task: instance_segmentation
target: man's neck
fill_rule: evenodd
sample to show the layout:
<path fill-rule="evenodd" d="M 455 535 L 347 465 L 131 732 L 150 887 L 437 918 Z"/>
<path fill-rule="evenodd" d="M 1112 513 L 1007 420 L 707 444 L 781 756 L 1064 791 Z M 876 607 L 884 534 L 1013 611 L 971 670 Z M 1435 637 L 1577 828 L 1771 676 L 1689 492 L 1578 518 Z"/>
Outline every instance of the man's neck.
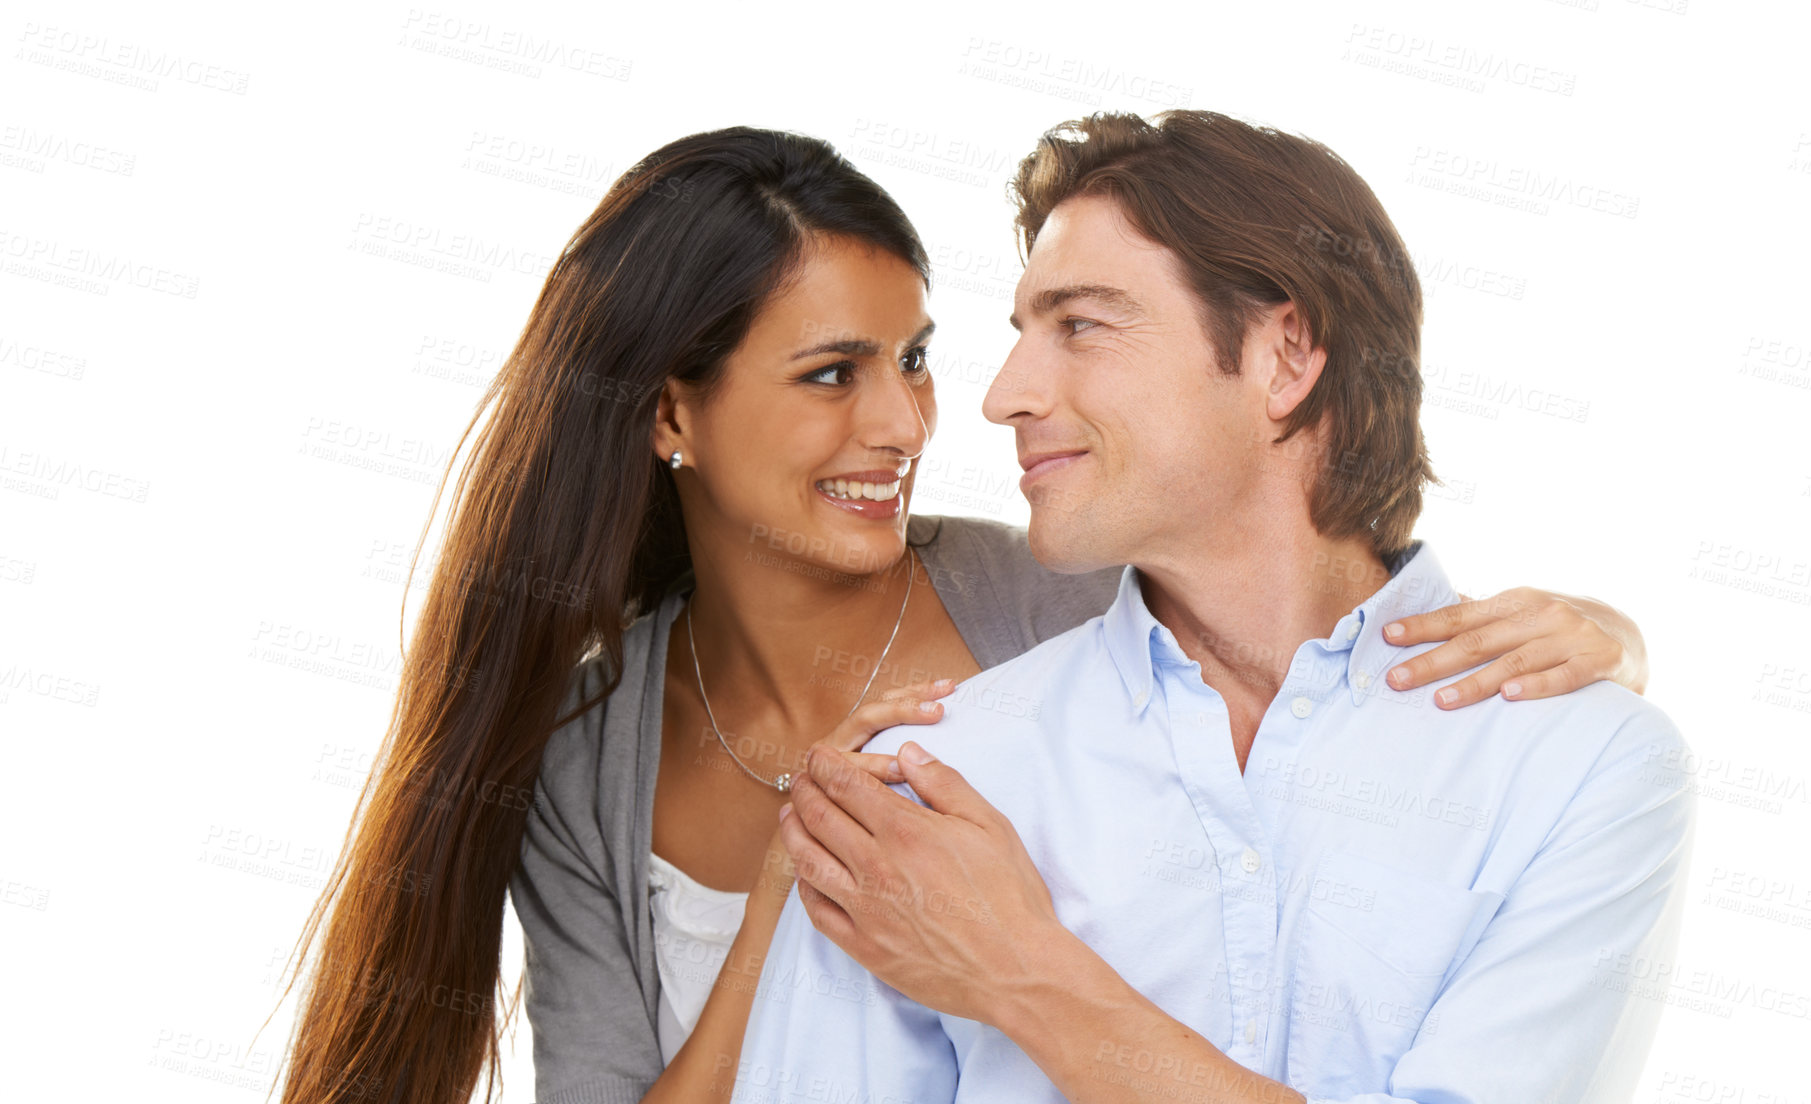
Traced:
<path fill-rule="evenodd" d="M 1241 771 L 1259 724 L 1287 676 L 1296 651 L 1304 641 L 1328 637 L 1339 620 L 1381 588 L 1391 575 L 1367 541 L 1356 538 L 1332 541 L 1313 533 L 1254 540 L 1247 531 L 1238 542 L 1203 548 L 1199 554 L 1138 565 L 1142 593 L 1151 614 L 1171 631 L 1184 653 L 1201 664 L 1204 681 L 1226 701 Z"/>

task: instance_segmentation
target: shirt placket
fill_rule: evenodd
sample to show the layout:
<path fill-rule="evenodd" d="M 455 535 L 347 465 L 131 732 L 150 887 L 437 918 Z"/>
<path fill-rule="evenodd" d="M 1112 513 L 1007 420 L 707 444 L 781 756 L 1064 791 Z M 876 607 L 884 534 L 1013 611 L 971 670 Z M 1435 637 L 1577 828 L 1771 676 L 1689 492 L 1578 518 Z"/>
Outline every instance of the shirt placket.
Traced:
<path fill-rule="evenodd" d="M 1202 681 L 1198 666 L 1159 662 L 1155 671 L 1161 684 L 1170 736 L 1183 787 L 1211 845 L 1219 881 L 1230 1026 L 1223 1050 L 1232 1058 L 1251 1069 L 1261 1068 L 1275 978 L 1278 903 L 1270 843 L 1243 782 L 1232 747 L 1228 715 L 1220 694 Z"/>
<path fill-rule="evenodd" d="M 1279 822 L 1274 796 L 1266 796 L 1263 772 L 1251 769 L 1255 761 L 1302 762 L 1311 752 L 1310 734 L 1345 690 L 1346 650 L 1329 651 L 1316 640 L 1301 645 L 1277 694 L 1260 720 L 1241 780 L 1241 790 L 1251 797 L 1265 839 L 1276 839 Z M 1272 959 L 1272 987 L 1257 1029 L 1262 1057 L 1264 1043 L 1285 1021 L 1290 993 L 1280 956 Z M 1290 890 L 1299 889 L 1298 857 L 1273 850 L 1264 859 L 1272 871 L 1295 871 L 1282 882 Z M 1283 896 L 1282 892 L 1273 897 L 1271 939 L 1273 955 Z M 1271 1076 L 1281 1077 L 1280 1068 L 1269 1068 L 1260 1059 L 1250 1067 Z M 1343 627 L 1337 631 L 1348 643 L 1355 632 L 1347 636 Z"/>

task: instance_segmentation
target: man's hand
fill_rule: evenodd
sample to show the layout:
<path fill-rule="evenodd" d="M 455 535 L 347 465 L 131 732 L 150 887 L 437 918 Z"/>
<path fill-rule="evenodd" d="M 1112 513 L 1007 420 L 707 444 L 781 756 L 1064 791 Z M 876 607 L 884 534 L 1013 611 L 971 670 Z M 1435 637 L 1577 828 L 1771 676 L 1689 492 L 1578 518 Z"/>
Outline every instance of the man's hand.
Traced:
<path fill-rule="evenodd" d="M 1011 823 L 972 788 L 958 772 L 908 741 L 897 756 L 904 779 L 929 808 L 892 791 L 838 750 L 820 745 L 809 750 L 807 773 L 793 782 L 791 803 L 781 808 L 781 835 L 796 866 L 800 898 L 817 929 L 874 975 L 916 1002 L 945 1013 L 989 1023 L 1048 970 L 1047 959 L 1073 941 L 1057 919 L 1049 892 Z"/>
<path fill-rule="evenodd" d="M 781 836 L 797 868 L 799 897 L 816 928 L 871 973 L 921 1006 L 993 1026 L 1017 1044 L 1068 1100 L 1093 1104 L 1128 1104 L 1148 1098 L 1143 1080 L 1101 1077 L 1103 1054 L 1153 1053 L 1159 1069 L 1188 1070 L 1194 1099 L 1207 1104 L 1301 1104 L 1301 1093 L 1247 1069 L 1135 990 L 1084 942 L 1061 926 L 1046 886 L 1011 823 L 950 768 L 907 741 L 897 755 L 904 778 L 928 809 L 896 793 L 833 747 L 812 747 L 805 776 L 794 782 L 792 804 L 781 809 Z"/>

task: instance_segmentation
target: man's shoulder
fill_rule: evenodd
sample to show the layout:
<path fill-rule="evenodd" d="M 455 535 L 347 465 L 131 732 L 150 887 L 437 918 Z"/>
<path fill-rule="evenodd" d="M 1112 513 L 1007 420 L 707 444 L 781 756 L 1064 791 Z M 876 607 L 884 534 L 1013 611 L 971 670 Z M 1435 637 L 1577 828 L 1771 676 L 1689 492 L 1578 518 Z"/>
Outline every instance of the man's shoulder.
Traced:
<path fill-rule="evenodd" d="M 1498 696 L 1466 709 L 1487 709 L 1495 714 L 1494 722 L 1509 734 L 1512 742 L 1556 748 L 1574 746 L 1600 768 L 1636 755 L 1677 758 L 1690 752 L 1684 736 L 1672 718 L 1652 701 L 1613 681 L 1600 680 L 1563 695 L 1529 701 L 1508 701 Z"/>
<path fill-rule="evenodd" d="M 1589 815 L 1632 815 L 1675 797 L 1690 804 L 1689 775 L 1696 765 L 1695 755 L 1679 727 L 1663 709 L 1620 684 L 1604 680 L 1552 698 L 1509 702 L 1499 696 L 1464 708 L 1457 713 L 1476 711 L 1477 726 L 1460 737 L 1477 750 L 1472 764 L 1494 778 L 1503 811 L 1522 810 L 1540 825 L 1571 810 L 1597 810 Z"/>
<path fill-rule="evenodd" d="M 1579 784 L 1626 791 L 1630 800 L 1643 804 L 1673 791 L 1689 799 L 1690 776 L 1696 769 L 1696 757 L 1686 737 L 1674 720 L 1657 704 L 1621 685 L 1604 679 L 1566 695 L 1533 703 L 1505 703 L 1509 705 L 1543 705 L 1554 740 L 1573 732 L 1592 734 L 1596 751 Z"/>
<path fill-rule="evenodd" d="M 1408 709 L 1418 726 L 1483 734 L 1485 741 L 1478 749 L 1489 758 L 1522 760 L 1535 756 L 1551 764 L 1557 759 L 1604 763 L 1652 744 L 1658 754 L 1683 754 L 1687 749 L 1684 737 L 1670 716 L 1647 698 L 1612 680 L 1598 680 L 1566 693 L 1538 699 L 1508 700 L 1497 693 L 1476 703 L 1451 710 L 1440 709 L 1434 702 L 1435 692 L 1489 666 L 1487 661 L 1410 691 L 1396 691 L 1381 677 L 1369 679 L 1367 688 L 1354 694 Z M 1397 649 L 1388 649 L 1386 668 L 1439 647 L 1444 642 L 1436 640 Z M 1377 661 L 1371 654 L 1363 665 L 1368 672 Z"/>
<path fill-rule="evenodd" d="M 1034 741 L 1057 728 L 1046 724 L 1069 695 L 1086 691 L 1079 679 L 1090 672 L 1114 679 L 1111 689 L 1118 689 L 1117 673 L 1109 664 L 1102 673 L 1089 660 L 1100 647 L 1100 614 L 960 683 L 942 699 L 945 714 L 933 725 L 900 725 L 878 732 L 862 750 L 891 755 L 908 739 L 919 744 L 941 759 L 966 772 L 965 763 L 980 767 L 1009 755 L 1021 753 L 1027 741 Z"/>

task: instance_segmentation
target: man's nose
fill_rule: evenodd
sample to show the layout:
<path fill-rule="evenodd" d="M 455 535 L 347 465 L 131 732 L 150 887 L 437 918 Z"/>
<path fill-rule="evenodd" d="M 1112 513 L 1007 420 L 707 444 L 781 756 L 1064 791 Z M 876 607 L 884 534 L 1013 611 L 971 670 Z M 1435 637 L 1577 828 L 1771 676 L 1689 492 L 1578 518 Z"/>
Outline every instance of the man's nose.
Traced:
<path fill-rule="evenodd" d="M 1047 359 L 1034 352 L 1031 341 L 1021 335 L 992 381 L 983 400 L 983 414 L 992 423 L 1009 425 L 1022 416 L 1036 418 L 1047 414 L 1050 408 L 1049 396 L 1050 368 Z"/>

